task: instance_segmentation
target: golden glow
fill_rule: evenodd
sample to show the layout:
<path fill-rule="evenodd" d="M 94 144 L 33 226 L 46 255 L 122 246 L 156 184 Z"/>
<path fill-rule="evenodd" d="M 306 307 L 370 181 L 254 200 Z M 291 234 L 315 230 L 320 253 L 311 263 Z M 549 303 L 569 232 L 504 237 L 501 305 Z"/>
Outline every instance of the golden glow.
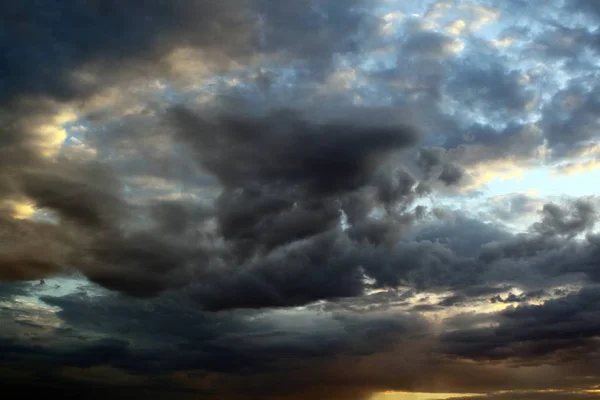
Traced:
<path fill-rule="evenodd" d="M 435 393 L 413 392 L 404 392 L 386 391 L 374 395 L 370 400 L 442 400 L 463 397 L 469 397 L 476 396 L 475 394 L 445 393 Z"/>
<path fill-rule="evenodd" d="M 596 143 L 594 143 L 590 145 L 586 147 L 585 147 L 577 154 L 576 155 L 580 157 L 589 157 L 593 156 L 600 155 L 600 144 Z"/>
<path fill-rule="evenodd" d="M 464 43 L 460 40 L 457 39 L 452 41 L 453 42 L 444 46 L 444 51 L 447 53 L 457 53 L 463 50 L 464 48 Z"/>
<path fill-rule="evenodd" d="M 77 119 L 77 115 L 71 108 L 65 108 L 43 123 L 33 128 L 33 130 L 39 138 L 37 143 L 36 143 L 41 155 L 45 157 L 53 157 L 58 154 L 67 135 L 64 125 Z"/>
<path fill-rule="evenodd" d="M 30 217 L 35 211 L 34 205 L 31 203 L 16 203 L 13 209 L 14 211 L 13 217 L 17 219 L 26 219 Z"/>
<path fill-rule="evenodd" d="M 469 24 L 469 29 L 474 32 L 480 30 L 484 26 L 493 22 L 497 20 L 501 13 L 497 10 L 480 5 L 469 3 L 461 3 L 458 8 L 472 15 L 472 18 Z"/>
<path fill-rule="evenodd" d="M 454 21 L 447 26 L 446 30 L 451 34 L 456 36 L 460 35 L 464 32 L 466 28 L 466 24 L 465 21 L 459 19 Z"/>
<path fill-rule="evenodd" d="M 539 190 L 535 188 L 529 188 L 525 193 L 525 195 L 532 197 L 540 196 L 539 195 Z"/>
<path fill-rule="evenodd" d="M 574 163 L 570 163 L 558 166 L 554 170 L 554 174 L 567 175 L 573 175 L 591 172 L 595 170 L 600 169 L 600 160 L 589 160 L 584 162 Z"/>
<path fill-rule="evenodd" d="M 355 69 L 351 68 L 343 68 L 336 71 L 330 75 L 327 79 L 325 83 L 319 86 L 318 91 L 321 94 L 334 93 L 338 93 L 344 91 L 350 90 L 355 83 L 359 78 Z"/>
<path fill-rule="evenodd" d="M 524 169 L 518 166 L 517 163 L 511 160 L 500 160 L 496 162 L 482 164 L 478 164 L 472 167 L 466 169 L 466 171 L 472 178 L 472 183 L 464 188 L 465 191 L 469 191 L 480 187 L 490 183 L 496 180 L 502 181 L 516 179 L 524 179 Z"/>
<path fill-rule="evenodd" d="M 95 112 L 110 109 L 110 118 L 121 118 L 130 115 L 136 115 L 142 113 L 145 108 L 140 99 L 148 95 L 156 87 L 144 82 L 146 85 L 141 83 L 136 85 L 129 85 L 125 88 L 121 87 L 111 87 L 97 94 L 88 100 L 85 105 L 86 112 Z"/>
<path fill-rule="evenodd" d="M 8 209 L 12 217 L 16 219 L 28 219 L 34 214 L 35 210 L 35 206 L 32 202 L 26 201 L 21 201 L 9 200 L 4 202 L 4 203 L 0 208 Z"/>
<path fill-rule="evenodd" d="M 395 29 L 394 24 L 396 23 L 405 17 L 404 13 L 398 11 L 392 12 L 385 15 L 382 17 L 383 23 L 381 29 L 382 35 L 390 35 L 394 33 Z"/>
<path fill-rule="evenodd" d="M 514 42 L 514 38 L 510 37 L 507 37 L 500 40 L 492 40 L 491 42 L 494 46 L 499 47 L 507 47 L 511 46 Z"/>

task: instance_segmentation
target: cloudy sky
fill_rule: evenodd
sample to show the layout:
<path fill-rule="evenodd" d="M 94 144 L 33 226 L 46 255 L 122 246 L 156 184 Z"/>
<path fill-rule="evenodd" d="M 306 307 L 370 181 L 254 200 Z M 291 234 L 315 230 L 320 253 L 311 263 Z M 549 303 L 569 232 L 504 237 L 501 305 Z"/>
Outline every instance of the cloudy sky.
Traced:
<path fill-rule="evenodd" d="M 596 399 L 600 389 L 600 231 L 597 227 L 600 172 L 600 4 L 594 0 L 213 0 L 9 0 L 0 2 L 0 388 L 26 396 L 58 394 L 68 399 L 428 400 L 433 399 L 520 400 Z"/>

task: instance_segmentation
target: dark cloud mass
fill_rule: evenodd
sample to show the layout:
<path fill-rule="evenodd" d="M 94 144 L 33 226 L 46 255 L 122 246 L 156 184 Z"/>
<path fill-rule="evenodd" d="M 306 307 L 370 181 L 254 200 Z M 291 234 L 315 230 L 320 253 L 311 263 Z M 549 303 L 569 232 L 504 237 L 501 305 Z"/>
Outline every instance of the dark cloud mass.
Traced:
<path fill-rule="evenodd" d="M 592 399 L 600 389 L 600 236 L 597 228 L 599 199 L 594 185 L 600 151 L 597 65 L 600 6 L 591 0 L 550 1 L 534 6 L 518 1 L 252 0 L 9 0 L 0 3 L 0 390 L 4 393 L 71 398 L 375 400 L 399 392 L 446 393 L 477 399 Z"/>

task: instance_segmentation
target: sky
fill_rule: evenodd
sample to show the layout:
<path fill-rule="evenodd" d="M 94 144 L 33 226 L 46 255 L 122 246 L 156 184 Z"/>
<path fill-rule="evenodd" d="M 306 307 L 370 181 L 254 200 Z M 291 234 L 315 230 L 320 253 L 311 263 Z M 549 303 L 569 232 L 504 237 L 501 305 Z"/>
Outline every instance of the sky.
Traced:
<path fill-rule="evenodd" d="M 600 2 L 592 0 L 504 1 L 361 0 L 7 0 L 0 3 L 0 390 L 25 396 L 59 395 L 66 399 L 389 400 L 580 400 L 597 398 L 600 389 L 600 229 L 596 226 L 600 201 Z"/>

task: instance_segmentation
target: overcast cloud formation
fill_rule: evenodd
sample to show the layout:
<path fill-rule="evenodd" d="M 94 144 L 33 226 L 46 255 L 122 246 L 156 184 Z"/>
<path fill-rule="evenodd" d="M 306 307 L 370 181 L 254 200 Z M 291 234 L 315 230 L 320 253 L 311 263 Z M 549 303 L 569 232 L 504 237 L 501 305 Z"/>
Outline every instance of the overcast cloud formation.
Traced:
<path fill-rule="evenodd" d="M 598 78 L 600 6 L 589 0 L 548 1 L 536 5 L 520 1 L 268 0 L 128 0 L 8 1 L 0 4 L 0 228 L 0 385 L 5 392 L 73 398 L 340 399 L 403 399 L 410 391 L 426 398 L 455 395 L 478 399 L 592 399 L 600 389 L 600 241 L 597 182 L 600 165 Z"/>

